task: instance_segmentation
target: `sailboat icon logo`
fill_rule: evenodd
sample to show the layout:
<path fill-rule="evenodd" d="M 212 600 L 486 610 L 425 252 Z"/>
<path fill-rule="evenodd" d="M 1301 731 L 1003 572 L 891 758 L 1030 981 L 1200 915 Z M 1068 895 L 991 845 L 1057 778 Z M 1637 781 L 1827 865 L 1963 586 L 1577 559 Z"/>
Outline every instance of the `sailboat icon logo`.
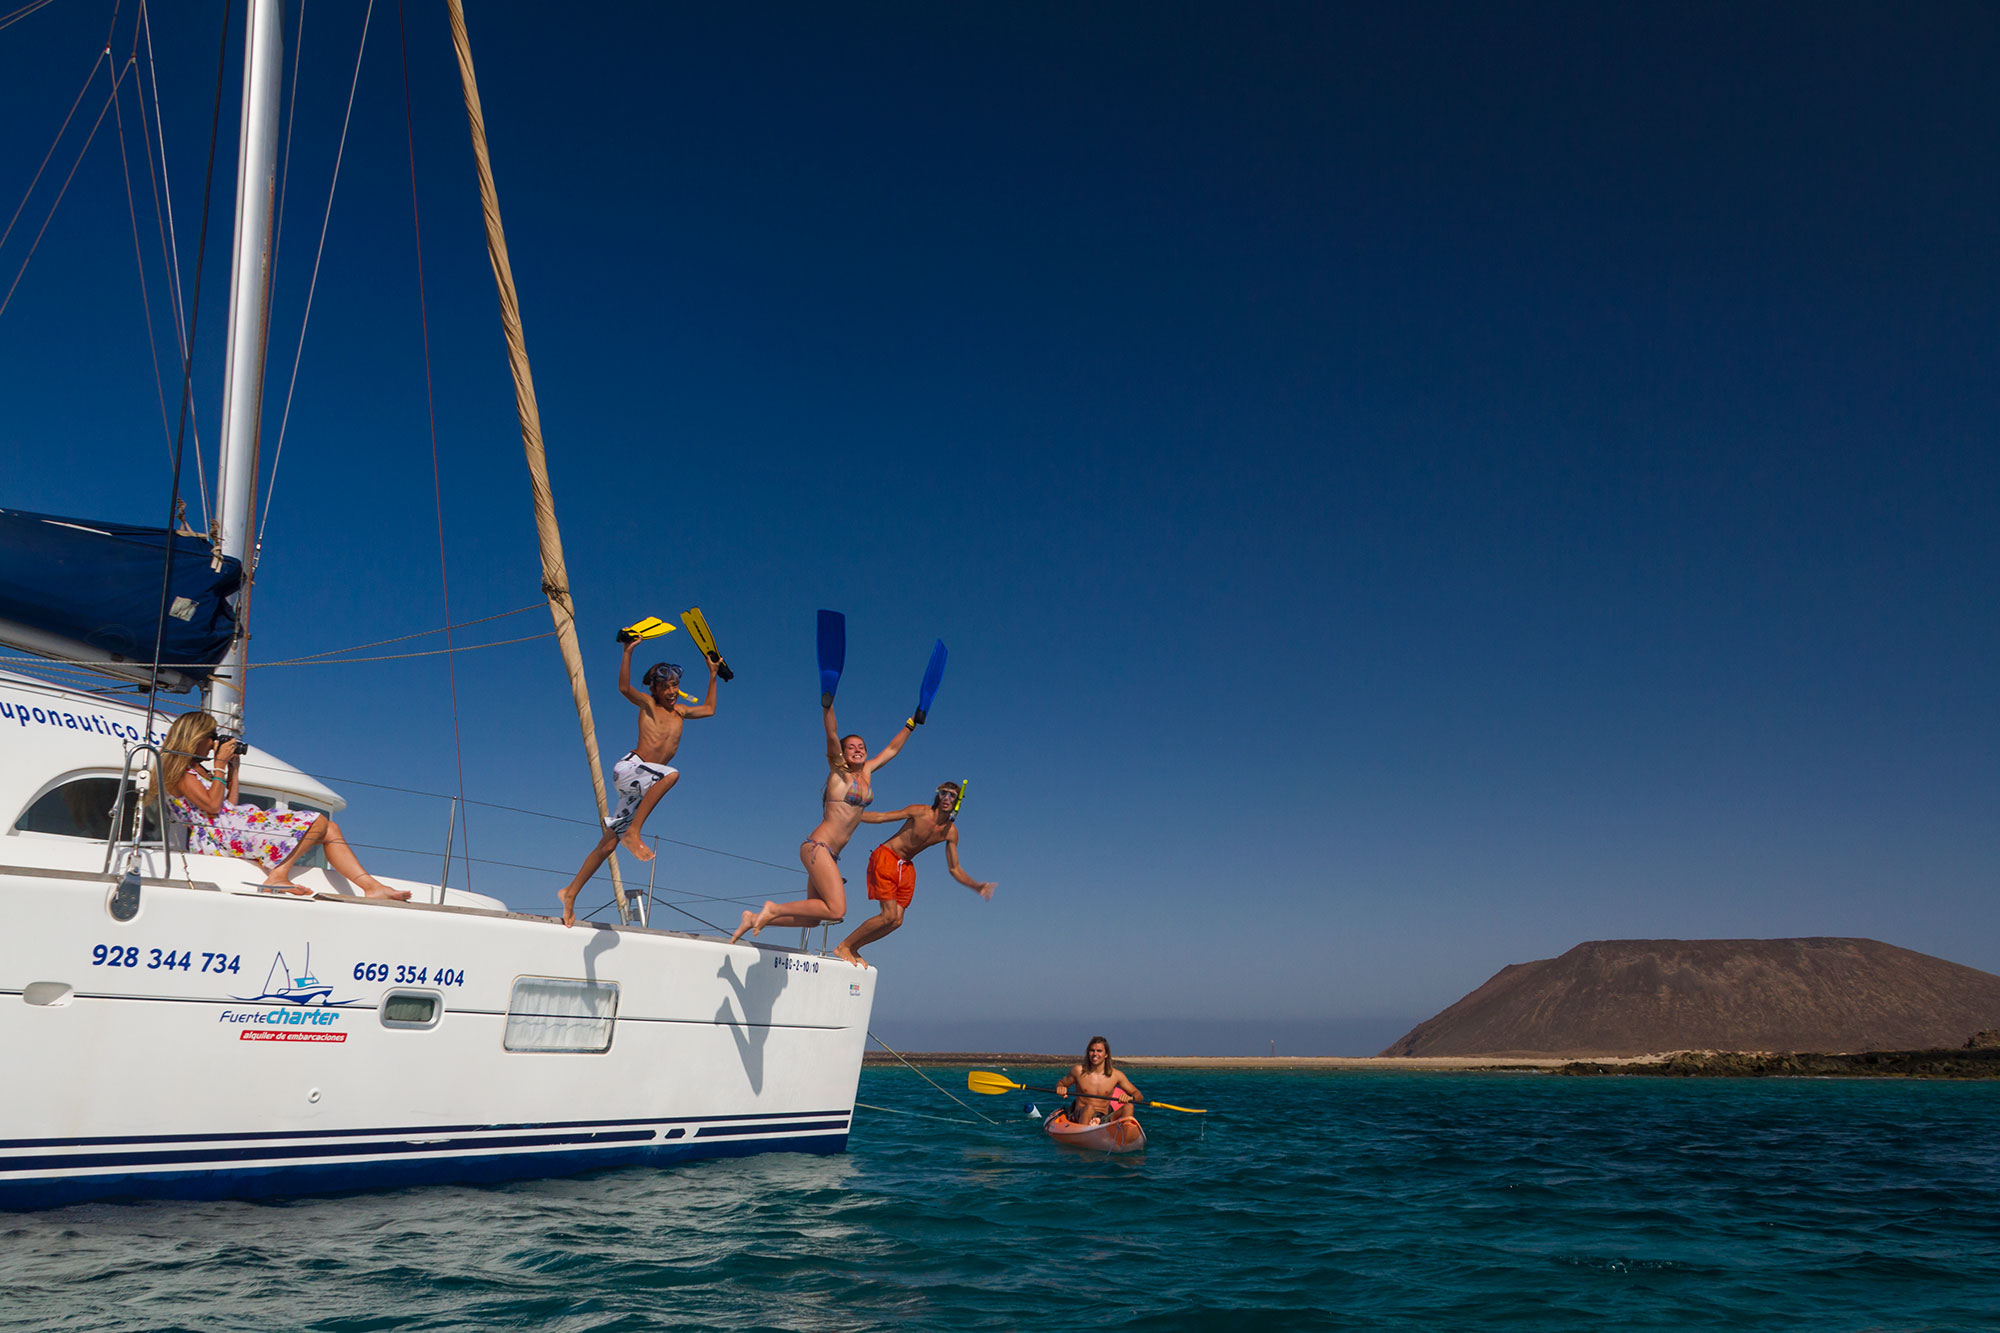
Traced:
<path fill-rule="evenodd" d="M 296 1005 L 315 1005 L 333 1007 L 357 1003 L 353 1000 L 337 1001 L 331 998 L 333 986 L 321 981 L 312 974 L 310 956 L 311 945 L 307 942 L 304 965 L 295 972 L 281 950 L 277 952 L 267 973 L 263 993 L 253 996 L 236 996 L 232 998 L 245 1002 L 275 1002 Z"/>

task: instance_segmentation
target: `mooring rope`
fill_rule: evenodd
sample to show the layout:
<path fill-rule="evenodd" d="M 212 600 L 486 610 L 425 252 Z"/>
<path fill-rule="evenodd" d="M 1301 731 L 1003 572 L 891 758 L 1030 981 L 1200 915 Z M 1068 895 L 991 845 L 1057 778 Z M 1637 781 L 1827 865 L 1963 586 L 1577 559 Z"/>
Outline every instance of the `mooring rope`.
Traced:
<path fill-rule="evenodd" d="M 974 1122 L 956 1118 L 949 1118 L 857 1102 L 853 1105 L 858 1108 L 919 1118 L 957 1125 L 973 1125 Z"/>
<path fill-rule="evenodd" d="M 867 1035 L 912 1071 L 949 1099 L 991 1125 L 997 1123 L 931 1079 L 871 1031 Z"/>

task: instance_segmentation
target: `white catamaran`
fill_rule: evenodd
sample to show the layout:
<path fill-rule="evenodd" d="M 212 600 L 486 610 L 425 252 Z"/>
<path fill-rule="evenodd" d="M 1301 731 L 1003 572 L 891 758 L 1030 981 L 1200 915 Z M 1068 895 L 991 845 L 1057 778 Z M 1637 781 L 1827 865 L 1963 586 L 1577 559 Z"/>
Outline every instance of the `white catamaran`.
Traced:
<path fill-rule="evenodd" d="M 34 1207 L 109 1196 L 213 1197 L 509 1178 L 771 1150 L 841 1151 L 847 1138 L 878 973 L 803 950 L 665 931 L 638 924 L 564 926 L 465 890 L 400 881 L 412 902 L 365 898 L 328 867 L 297 874 L 313 898 L 260 893 L 263 869 L 251 861 L 188 852 L 159 792 L 144 781 L 166 728 L 144 699 L 123 700 L 18 673 L 0 673 L 0 898 L 10 919 L 0 941 L 0 1207 Z M 110 676 L 204 690 L 206 706 L 233 732 L 241 727 L 246 635 L 238 614 L 258 443 L 281 45 L 279 0 L 249 0 L 217 538 L 0 510 L 0 643 Z M 243 800 L 338 812 L 336 792 L 266 752 L 253 749 L 244 763 Z M 486 198 L 490 249 L 507 308 L 512 294 L 457 0 L 451 13 Z M 573 656 L 574 637 L 551 513 L 542 546 L 556 624 Z M 540 463 L 531 384 L 520 394 L 531 468 Z M 162 562 L 173 551 L 171 598 L 162 593 Z M 517 389 L 527 368 L 515 335 Z"/>

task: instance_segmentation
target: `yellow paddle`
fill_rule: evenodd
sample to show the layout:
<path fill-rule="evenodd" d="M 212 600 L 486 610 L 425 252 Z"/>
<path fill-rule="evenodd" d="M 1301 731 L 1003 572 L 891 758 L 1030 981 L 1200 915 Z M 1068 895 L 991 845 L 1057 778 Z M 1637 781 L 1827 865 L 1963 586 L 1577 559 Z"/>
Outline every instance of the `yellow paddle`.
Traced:
<path fill-rule="evenodd" d="M 1067 1095 L 1050 1088 L 1034 1088 L 1011 1081 L 999 1074 L 986 1071 L 971 1071 L 968 1075 L 968 1086 L 970 1090 L 984 1094 L 995 1095 L 1017 1090 L 1047 1093 L 1058 1096 Z M 1189 1108 L 1148 1099 L 1139 1099 L 1131 1104 L 1152 1106 L 1167 1110 L 1195 1114 L 1207 1114 L 1206 1108 Z"/>

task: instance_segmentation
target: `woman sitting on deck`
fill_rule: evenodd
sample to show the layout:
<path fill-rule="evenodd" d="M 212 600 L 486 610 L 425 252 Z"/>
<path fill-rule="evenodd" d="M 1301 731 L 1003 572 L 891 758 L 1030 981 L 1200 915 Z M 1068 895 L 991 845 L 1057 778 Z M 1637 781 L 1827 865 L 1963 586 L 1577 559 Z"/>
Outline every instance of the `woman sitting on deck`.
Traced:
<path fill-rule="evenodd" d="M 237 738 L 216 742 L 217 720 L 208 712 L 198 710 L 183 715 L 171 725 L 163 749 L 162 786 L 177 816 L 187 824 L 189 853 L 231 856 L 256 862 L 266 869 L 265 889 L 310 896 L 314 891 L 292 884 L 290 875 L 305 852 L 323 843 L 330 865 L 368 896 L 401 900 L 411 897 L 407 891 L 391 888 L 365 872 L 338 828 L 326 814 L 302 810 L 268 810 L 239 800 L 239 770 L 243 747 Z M 200 765 L 212 752 L 217 766 L 226 772 L 226 782 Z"/>

